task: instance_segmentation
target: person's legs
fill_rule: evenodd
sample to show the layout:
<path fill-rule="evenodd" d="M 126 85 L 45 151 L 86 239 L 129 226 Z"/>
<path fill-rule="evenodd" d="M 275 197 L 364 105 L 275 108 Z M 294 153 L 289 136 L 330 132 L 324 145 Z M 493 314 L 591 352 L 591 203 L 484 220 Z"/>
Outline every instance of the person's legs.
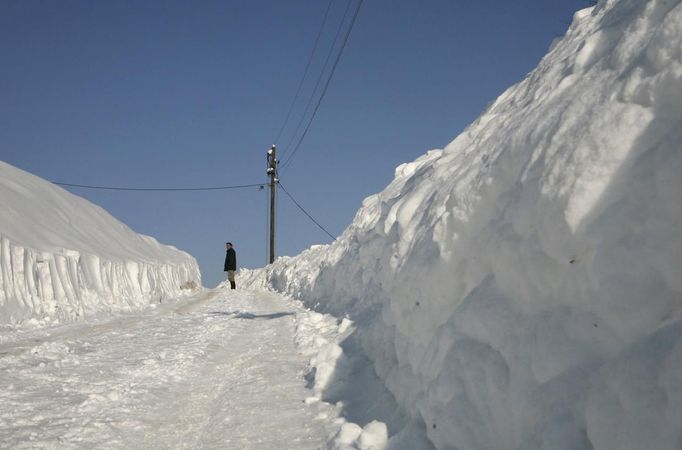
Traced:
<path fill-rule="evenodd" d="M 230 283 L 231 289 L 236 289 L 235 275 L 235 271 L 234 270 L 230 270 L 226 273 L 228 273 L 228 280 Z"/>

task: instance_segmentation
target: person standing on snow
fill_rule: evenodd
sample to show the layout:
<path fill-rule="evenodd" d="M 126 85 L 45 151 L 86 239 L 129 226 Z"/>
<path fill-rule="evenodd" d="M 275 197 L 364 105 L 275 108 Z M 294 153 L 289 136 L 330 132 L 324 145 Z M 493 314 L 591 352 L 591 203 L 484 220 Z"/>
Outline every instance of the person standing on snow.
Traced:
<path fill-rule="evenodd" d="M 227 278 L 230 283 L 231 289 L 236 289 L 235 275 L 236 267 L 236 253 L 233 247 L 231 242 L 226 242 L 226 256 L 224 266 L 224 271 L 227 272 Z"/>

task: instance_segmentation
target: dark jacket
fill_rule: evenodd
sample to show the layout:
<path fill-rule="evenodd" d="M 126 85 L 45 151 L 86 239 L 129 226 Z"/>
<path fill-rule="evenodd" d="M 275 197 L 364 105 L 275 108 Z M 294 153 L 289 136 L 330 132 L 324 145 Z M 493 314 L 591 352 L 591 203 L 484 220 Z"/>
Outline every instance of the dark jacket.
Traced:
<path fill-rule="evenodd" d="M 236 254 L 235 249 L 231 248 L 226 251 L 226 256 L 224 266 L 224 271 L 232 270 L 236 270 Z"/>

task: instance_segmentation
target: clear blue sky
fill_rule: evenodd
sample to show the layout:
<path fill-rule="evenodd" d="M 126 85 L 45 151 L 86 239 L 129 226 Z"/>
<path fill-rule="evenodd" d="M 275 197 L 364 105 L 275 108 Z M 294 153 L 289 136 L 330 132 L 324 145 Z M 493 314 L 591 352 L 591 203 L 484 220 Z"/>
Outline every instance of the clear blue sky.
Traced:
<path fill-rule="evenodd" d="M 0 8 L 0 159 L 51 181 L 82 184 L 142 187 L 182 187 L 217 186 L 266 182 L 265 154 L 283 123 L 327 8 L 328 0 L 150 1 L 62 1 L 2 0 Z M 575 11 L 588 5 L 584 0 L 507 1 L 403 0 L 366 0 L 317 116 L 291 165 L 280 174 L 284 187 L 331 233 L 338 236 L 349 224 L 364 198 L 383 189 L 392 179 L 394 168 L 433 148 L 443 148 L 485 109 L 486 105 L 536 66 L 554 38 L 564 33 Z M 205 286 L 214 287 L 223 277 L 224 241 L 234 241 L 240 266 L 259 267 L 265 264 L 267 190 L 156 193 L 69 190 L 101 206 L 135 230 L 192 253 L 200 263 Z M 313 244 L 330 242 L 282 193 L 278 205 L 277 255 L 294 255 Z M 277 148 L 285 152 L 347 4 L 345 0 L 334 0 L 306 85 Z"/>

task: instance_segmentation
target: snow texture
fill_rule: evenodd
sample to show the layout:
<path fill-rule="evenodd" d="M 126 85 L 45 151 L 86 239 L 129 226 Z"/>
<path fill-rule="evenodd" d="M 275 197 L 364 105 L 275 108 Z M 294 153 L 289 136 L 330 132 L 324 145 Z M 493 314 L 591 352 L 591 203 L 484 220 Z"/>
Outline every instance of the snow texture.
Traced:
<path fill-rule="evenodd" d="M 317 358 L 322 377 L 315 386 L 323 396 L 336 369 L 327 363 L 355 357 L 352 351 L 363 354 L 406 418 L 398 428 L 388 423 L 388 446 L 401 444 L 421 431 L 436 448 L 481 449 L 682 449 L 682 176 L 682 5 L 680 0 L 602 0 L 597 6 L 577 12 L 570 28 L 526 78 L 502 94 L 478 119 L 444 149 L 432 151 L 396 169 L 395 179 L 384 191 L 366 199 L 351 225 L 333 245 L 313 247 L 296 257 L 283 257 L 263 270 L 243 274 L 256 286 L 269 287 L 301 299 L 314 310 L 353 321 L 352 333 L 335 347 L 324 347 Z M 364 440 L 362 428 L 374 420 L 370 417 L 344 425 L 336 438 L 339 446 L 382 441 L 376 424 Z"/>
<path fill-rule="evenodd" d="M 10 332 L 12 340 L 0 344 L 0 448 L 17 449 L 211 449 L 298 450 L 323 448 L 342 426 L 335 406 L 307 399 L 311 391 L 305 388 L 306 363 L 320 333 L 336 320 L 307 312 L 299 302 L 290 302 L 270 293 L 234 291 L 227 289 L 201 290 L 190 297 L 149 310 L 96 321 L 74 322 L 51 327 Z M 379 448 L 382 430 L 375 425 L 364 434 L 365 448 Z"/>
<path fill-rule="evenodd" d="M 46 181 L 0 161 L 0 325 L 14 327 L 18 325 L 43 325 L 57 321 L 78 319 L 97 314 L 135 310 L 179 296 L 190 289 L 181 288 L 200 287 L 201 281 L 198 266 L 193 257 L 172 247 L 159 244 L 155 239 L 136 233 L 101 208 Z"/>

